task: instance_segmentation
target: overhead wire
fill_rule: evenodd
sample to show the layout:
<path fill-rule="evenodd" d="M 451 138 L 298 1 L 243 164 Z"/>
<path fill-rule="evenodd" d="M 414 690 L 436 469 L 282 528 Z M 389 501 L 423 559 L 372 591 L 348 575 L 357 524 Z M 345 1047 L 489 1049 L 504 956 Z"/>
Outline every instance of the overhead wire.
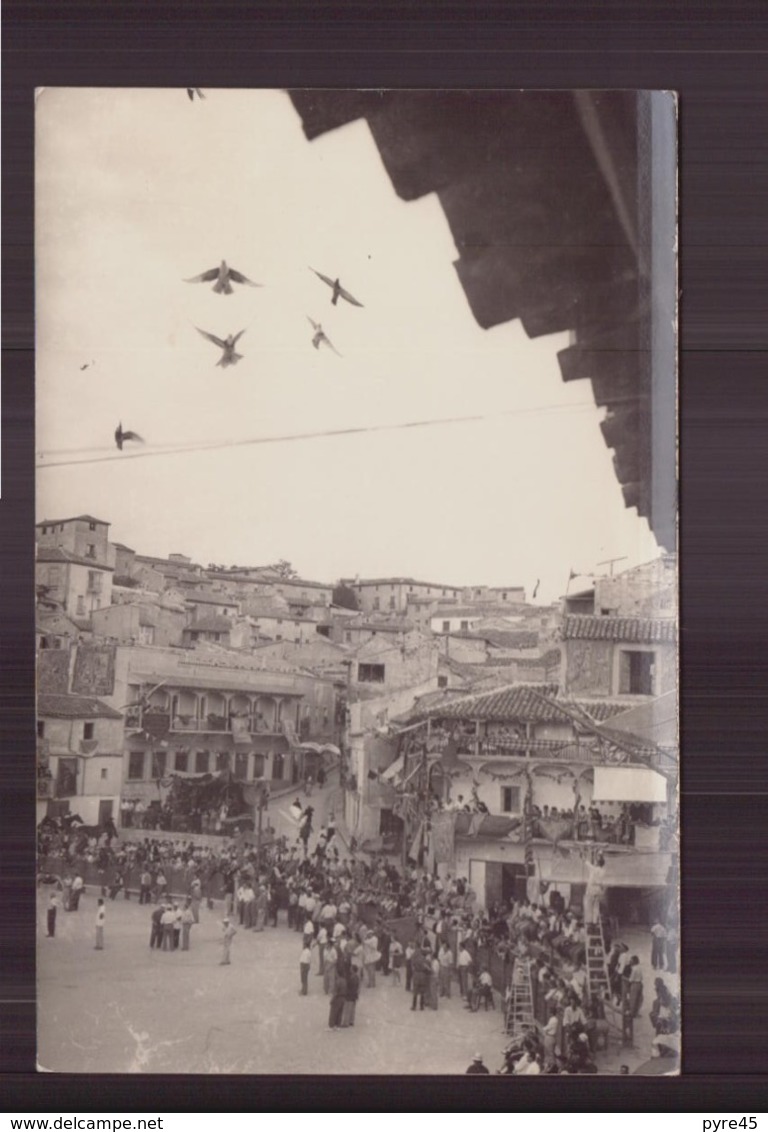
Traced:
<path fill-rule="evenodd" d="M 519 416 L 547 412 L 560 412 L 586 408 L 597 408 L 592 400 L 565 405 L 549 405 L 445 418 L 434 418 L 389 424 L 368 425 L 271 436 L 262 436 L 225 441 L 209 442 L 127 452 L 114 453 L 107 456 L 88 456 L 81 458 L 47 461 L 43 458 L 36 466 L 39 470 L 59 467 L 80 466 L 106 462 L 123 461 L 154 457 L 181 455 L 232 448 L 270 444 L 285 443 L 379 432 L 431 427 L 462 423 L 480 422 L 510 416 Z M 68 453 L 76 457 L 80 452 L 99 451 L 104 449 L 70 449 Z M 64 454 L 66 450 L 57 450 L 56 454 Z"/>

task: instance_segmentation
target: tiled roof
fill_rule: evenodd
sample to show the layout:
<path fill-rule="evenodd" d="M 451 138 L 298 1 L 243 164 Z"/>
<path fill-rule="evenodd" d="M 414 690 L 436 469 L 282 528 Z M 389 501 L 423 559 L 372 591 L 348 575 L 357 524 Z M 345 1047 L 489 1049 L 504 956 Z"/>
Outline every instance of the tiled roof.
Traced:
<path fill-rule="evenodd" d="M 602 640 L 638 643 L 675 643 L 677 639 L 677 625 L 674 619 L 649 619 L 622 617 L 606 617 L 586 615 L 570 615 L 565 618 L 563 628 L 563 636 L 564 640 L 575 639 Z"/>
<path fill-rule="evenodd" d="M 516 661 L 522 667 L 550 667 L 561 662 L 561 650 L 556 648 L 547 651 L 538 658 L 521 658 Z"/>
<path fill-rule="evenodd" d="M 225 605 L 233 607 L 239 607 L 239 601 L 226 595 L 216 595 L 205 593 L 200 594 L 187 594 L 184 601 L 200 604 L 204 604 Z"/>
<path fill-rule="evenodd" d="M 122 714 L 97 699 L 78 695 L 39 693 L 37 700 L 37 713 L 39 717 L 83 719 L 122 719 Z"/>
<path fill-rule="evenodd" d="M 529 649 L 538 647 L 539 638 L 537 633 L 529 630 L 502 630 L 491 629 L 487 630 L 476 630 L 477 635 L 482 635 L 493 647 L 516 649 Z"/>
<path fill-rule="evenodd" d="M 556 700 L 558 688 L 555 684 L 528 685 L 522 684 L 512 684 L 483 692 L 468 694 L 447 693 L 444 703 L 417 704 L 408 715 L 408 720 L 431 717 L 442 718 L 504 721 L 521 719 L 542 722 L 571 722 L 572 717 L 558 707 Z M 578 705 L 596 722 L 601 722 L 625 710 L 627 704 L 601 700 L 579 701 Z"/>
<path fill-rule="evenodd" d="M 61 562 L 84 565 L 91 569 L 98 569 L 114 573 L 114 567 L 94 559 L 78 556 L 67 550 L 57 547 L 37 547 L 36 562 Z"/>
<path fill-rule="evenodd" d="M 413 622 L 357 621 L 345 625 L 345 628 L 351 630 L 358 629 L 373 630 L 379 632 L 396 632 L 407 633 L 413 631 L 414 627 Z"/>
<path fill-rule="evenodd" d="M 186 627 L 185 632 L 203 631 L 210 632 L 230 632 L 233 627 L 233 620 L 223 615 L 210 614 L 201 617 Z"/>
<path fill-rule="evenodd" d="M 407 584 L 427 587 L 436 590 L 449 590 L 460 592 L 464 587 L 439 583 L 429 583 L 424 581 L 420 581 L 411 577 L 404 577 L 393 577 L 366 579 L 361 579 L 345 582 L 351 587 L 365 587 L 373 585 L 398 585 Z"/>
<path fill-rule="evenodd" d="M 111 524 L 103 520 L 98 519 L 90 515 L 81 515 L 70 518 L 51 520 L 44 520 L 36 525 L 36 527 L 49 526 L 54 526 L 71 522 L 82 521 L 94 522 L 106 526 L 110 526 Z"/>

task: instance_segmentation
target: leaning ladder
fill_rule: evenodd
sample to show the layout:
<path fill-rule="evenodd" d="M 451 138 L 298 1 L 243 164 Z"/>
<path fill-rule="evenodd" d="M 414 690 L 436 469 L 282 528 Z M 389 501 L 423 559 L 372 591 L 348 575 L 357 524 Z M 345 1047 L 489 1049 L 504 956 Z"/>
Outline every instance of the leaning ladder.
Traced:
<path fill-rule="evenodd" d="M 506 1020 L 506 1032 L 514 1036 L 522 1035 L 524 1026 L 531 1027 L 536 1026 L 533 1011 L 533 996 L 530 966 L 530 961 L 516 958 L 514 962 L 507 1005 Z"/>
<path fill-rule="evenodd" d="M 618 1038 L 620 1034 L 622 1044 L 632 1044 L 631 1032 L 627 1043 L 626 1015 L 624 1011 L 614 1006 L 610 994 L 610 987 L 602 923 L 601 919 L 594 923 L 586 923 L 587 990 L 590 1004 L 593 1000 L 593 996 L 602 1003 L 606 1019 L 609 1025 L 608 1033 Z"/>
<path fill-rule="evenodd" d="M 596 922 L 586 924 L 586 951 L 587 989 L 590 1002 L 593 995 L 603 1001 L 610 989 L 605 950 L 602 920 Z"/>

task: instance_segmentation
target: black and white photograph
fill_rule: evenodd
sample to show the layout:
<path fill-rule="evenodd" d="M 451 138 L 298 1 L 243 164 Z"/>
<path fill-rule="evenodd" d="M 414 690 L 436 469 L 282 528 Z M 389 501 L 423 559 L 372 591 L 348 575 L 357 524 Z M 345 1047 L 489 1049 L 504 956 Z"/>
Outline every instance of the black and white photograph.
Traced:
<path fill-rule="evenodd" d="M 35 629 L 37 672 L 37 1070 L 62 1074 L 403 1075 L 678 1075 L 680 1067 L 677 458 L 677 101 L 673 91 L 114 88 L 46 86 L 35 91 Z"/>

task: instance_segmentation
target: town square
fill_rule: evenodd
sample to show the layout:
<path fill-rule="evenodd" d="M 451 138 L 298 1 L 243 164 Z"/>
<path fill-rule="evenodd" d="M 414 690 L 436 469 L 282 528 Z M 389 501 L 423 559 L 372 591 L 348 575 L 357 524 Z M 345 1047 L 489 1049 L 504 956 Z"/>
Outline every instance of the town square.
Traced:
<path fill-rule="evenodd" d="M 490 92 L 50 89 L 38 92 L 36 549 L 38 1069 L 58 1073 L 300 1075 L 677 1075 L 680 1063 L 677 560 L 674 467 L 674 353 L 652 352 L 647 269 L 646 202 L 636 187 L 655 174 L 647 131 L 663 130 L 669 99 L 630 92 Z"/>

